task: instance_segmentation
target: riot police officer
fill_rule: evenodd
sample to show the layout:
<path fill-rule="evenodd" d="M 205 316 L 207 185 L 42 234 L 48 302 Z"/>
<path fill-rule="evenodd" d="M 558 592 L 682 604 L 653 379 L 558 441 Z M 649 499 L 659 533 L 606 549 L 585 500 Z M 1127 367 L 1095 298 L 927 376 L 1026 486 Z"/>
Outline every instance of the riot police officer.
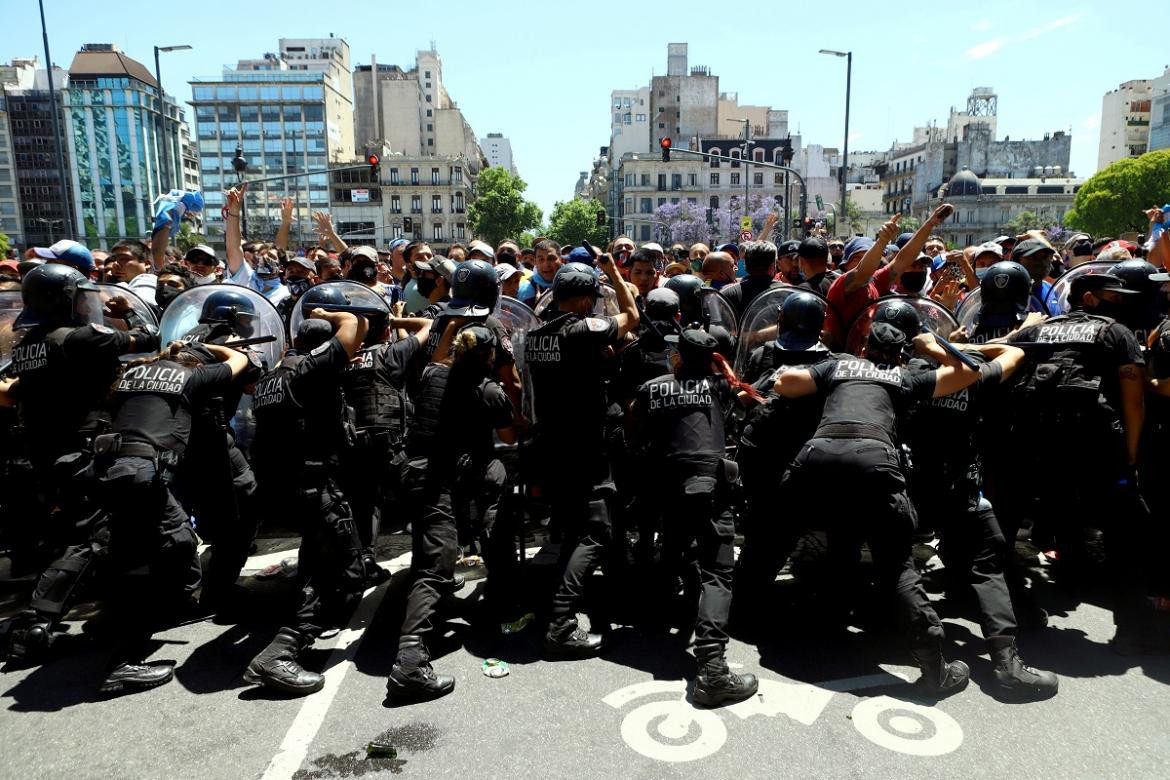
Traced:
<path fill-rule="evenodd" d="M 1015 341 L 1030 343 L 1031 366 L 1020 377 L 1012 404 L 1017 483 L 1013 495 L 1032 495 L 1037 527 L 1051 530 L 1065 563 L 1075 563 L 1083 554 L 1083 530 L 1090 527 L 1103 530 L 1114 595 L 1115 649 L 1125 654 L 1150 641 L 1146 631 L 1150 617 L 1144 601 L 1148 560 L 1122 549 L 1125 540 L 1146 538 L 1150 519 L 1148 509 L 1137 488 L 1137 468 L 1144 421 L 1144 358 L 1132 331 L 1116 319 L 1127 312 L 1126 298 L 1140 295 L 1111 274 L 1087 274 L 1070 283 L 1070 312 L 1019 331 Z M 1077 471 L 1075 480 L 1041 480 L 1025 476 L 1042 474 L 1046 464 L 1035 446 L 1036 441 L 1045 441 L 1043 452 L 1057 451 L 1074 460 L 1081 457 L 1095 466 Z"/>
<path fill-rule="evenodd" d="M 830 557 L 843 563 L 854 562 L 862 539 L 868 542 L 879 588 L 896 596 L 898 623 L 910 640 L 912 654 L 923 672 L 921 684 L 932 693 L 947 694 L 963 689 L 969 680 L 969 668 L 961 661 L 946 662 L 942 650 L 943 631 L 923 589 L 913 561 L 911 540 L 915 525 L 914 509 L 906 493 L 906 481 L 898 453 L 899 438 L 898 421 L 910 401 L 953 394 L 977 381 L 982 374 L 994 379 L 1020 361 L 1022 351 L 999 345 L 982 347 L 997 356 L 981 373 L 956 362 L 926 332 L 915 339 L 915 346 L 944 365 L 936 371 L 910 374 L 900 367 L 906 334 L 888 321 L 875 321 L 868 335 L 865 358 L 844 357 L 801 369 L 788 369 L 775 380 L 774 392 L 792 398 L 820 393 L 825 399 L 824 411 L 812 439 L 805 445 L 782 480 L 786 504 L 790 506 L 802 497 L 834 495 L 829 532 Z M 806 513 L 816 512 L 812 505 L 800 508 Z"/>
<path fill-rule="evenodd" d="M 663 288 L 675 292 L 679 299 L 680 317 L 682 326 L 702 322 L 702 301 L 699 291 L 704 287 L 703 280 L 692 274 L 680 274 L 668 279 Z"/>
<path fill-rule="evenodd" d="M 280 480 L 287 494 L 286 511 L 299 522 L 302 537 L 298 572 L 303 590 L 295 624 L 282 627 L 272 643 L 252 660 L 244 675 L 245 681 L 296 694 L 316 692 L 325 683 L 322 675 L 303 669 L 297 657 L 313 640 L 355 603 L 365 583 L 360 540 L 348 505 L 338 485 L 339 456 L 353 434 L 347 425 L 345 405 L 340 385 L 342 374 L 364 340 L 368 327 L 366 319 L 347 312 L 330 312 L 315 308 L 298 329 L 293 345 L 276 369 L 264 375 L 256 386 L 253 403 L 258 428 L 252 451 L 258 464 L 264 462 L 266 474 Z"/>
<path fill-rule="evenodd" d="M 1132 259 L 1120 262 L 1110 268 L 1109 273 L 1121 279 L 1127 289 L 1135 291 L 1137 295 L 1127 297 L 1123 302 L 1123 307 L 1117 311 L 1117 319 L 1132 331 L 1139 345 L 1144 348 L 1147 344 L 1151 335 L 1161 323 L 1165 314 L 1160 308 L 1161 284 L 1150 277 L 1158 276 L 1158 269 L 1144 260 Z"/>
<path fill-rule="evenodd" d="M 778 517 L 775 510 L 776 484 L 805 443 L 811 438 L 821 417 L 823 401 L 816 395 L 792 399 L 780 397 L 773 392 L 776 377 L 789 368 L 811 366 L 840 357 L 827 349 L 820 340 L 827 314 L 827 302 L 812 292 L 795 292 L 785 298 L 779 309 L 776 340 L 753 350 L 745 378 L 754 376 L 754 387 L 766 400 L 751 406 L 746 416 L 736 456 L 739 465 L 747 510 L 744 519 L 744 542 L 736 567 L 736 624 L 741 625 L 762 615 L 757 605 L 768 603 L 769 591 L 778 571 L 805 529 L 790 512 Z"/>
<path fill-rule="evenodd" d="M 257 356 L 233 382 L 221 388 L 222 392 L 199 395 L 194 409 L 188 457 L 180 465 L 173 490 L 180 501 L 194 517 L 200 537 L 209 544 L 210 557 L 204 574 L 200 598 L 201 607 L 225 615 L 230 611 L 238 612 L 246 599 L 247 591 L 235 585 L 248 556 L 261 519 L 256 500 L 257 482 L 250 464 L 238 445 L 230 423 L 246 390 L 259 379 L 264 369 Z M 253 300 L 233 285 L 224 285 L 203 300 L 197 325 L 186 337 L 185 355 L 208 364 L 216 361 L 204 346 L 254 336 L 257 314 Z"/>
<path fill-rule="evenodd" d="M 980 280 L 980 307 L 976 327 L 969 339 L 971 343 L 984 343 L 988 341 L 1007 338 L 1022 326 L 1026 318 L 1032 291 L 1032 281 L 1026 268 L 1019 263 L 1012 261 L 1001 261 L 991 265 Z"/>
<path fill-rule="evenodd" d="M 536 421 L 535 462 L 544 466 L 540 479 L 550 501 L 552 519 L 565 533 L 560 562 L 565 574 L 553 601 L 551 622 L 544 643 L 545 656 L 554 659 L 585 657 L 600 652 L 601 636 L 579 629 L 576 613 L 587 577 L 597 566 L 612 534 L 607 502 L 613 497 L 614 487 L 605 450 L 605 427 L 607 407 L 602 369 L 605 348 L 616 345 L 639 324 L 639 316 L 633 296 L 624 283 L 614 287 L 620 312 L 611 318 L 590 316 L 596 302 L 603 292 L 595 270 L 578 262 L 561 266 L 554 280 L 553 291 L 560 314 L 527 335 L 525 346 L 526 367 L 531 376 Z M 611 256 L 602 254 L 598 265 L 612 280 L 621 278 Z M 572 461 L 573 478 L 557 472 Z"/>
<path fill-rule="evenodd" d="M 650 457 L 657 462 L 667 523 L 664 533 L 664 558 L 673 570 L 694 544 L 697 548 L 695 565 L 701 586 L 695 630 L 695 655 L 699 668 L 693 695 L 694 703 L 707 707 L 744 700 L 755 694 L 759 684 L 754 676 L 732 674 L 725 659 L 727 621 L 732 597 L 734 521 L 730 501 L 736 471 L 734 462 L 724 460 L 725 422 L 736 397 L 726 378 L 713 370 L 717 339 L 699 328 L 687 328 L 678 337 L 674 371 L 641 385 L 631 411 L 639 438 L 646 443 Z"/>
<path fill-rule="evenodd" d="M 69 597 L 101 543 L 103 513 L 94 501 L 96 486 L 92 466 L 93 438 L 108 429 L 110 420 L 105 403 L 123 354 L 156 350 L 159 337 L 138 330 L 120 331 L 101 325 L 102 305 L 95 286 L 77 270 L 61 264 L 45 264 L 32 269 L 22 280 L 23 308 L 13 327 L 27 331 L 12 353 L 11 376 L 18 380 L 18 409 L 35 483 L 24 488 L 36 492 L 42 505 L 54 508 L 51 522 L 65 549 L 61 559 L 49 565 L 34 590 L 29 610 L 13 620 L 8 648 L 9 655 L 31 660 L 48 646 L 53 624 L 64 615 Z M 129 308 L 124 298 L 112 298 L 105 307 L 108 313 L 124 317 Z"/>
<path fill-rule="evenodd" d="M 494 455 L 493 431 L 505 442 L 512 442 L 513 403 L 491 374 L 497 337 L 487 327 L 458 318 L 448 318 L 445 332 L 432 361 L 424 371 L 415 415 L 406 444 L 408 460 L 404 465 L 403 488 L 412 494 L 412 503 L 422 508 L 422 515 L 412 523 L 412 582 L 400 635 L 398 653 L 387 683 L 387 697 L 398 701 L 431 699 L 453 691 L 454 677 L 434 673 L 426 643 L 434 628 L 436 607 L 453 578 L 459 543 L 458 525 L 475 525 L 485 536 L 485 558 L 490 571 L 489 605 L 498 612 L 502 592 L 512 591 L 515 553 L 507 528 L 496 527 L 500 499 L 508 480 L 503 465 Z M 474 503 L 478 521 L 468 516 Z M 471 309 L 466 313 L 483 316 L 484 312 Z"/>

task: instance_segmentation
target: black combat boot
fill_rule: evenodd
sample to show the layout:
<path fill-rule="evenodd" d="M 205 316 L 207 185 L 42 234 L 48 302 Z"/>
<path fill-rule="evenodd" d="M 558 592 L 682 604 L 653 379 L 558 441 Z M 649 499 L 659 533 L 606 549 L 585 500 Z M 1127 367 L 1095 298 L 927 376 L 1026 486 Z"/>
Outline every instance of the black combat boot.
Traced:
<path fill-rule="evenodd" d="M 577 619 L 571 617 L 554 621 L 550 624 L 544 640 L 543 655 L 546 660 L 573 660 L 589 658 L 600 654 L 602 647 L 602 635 L 587 632 L 579 627 Z"/>
<path fill-rule="evenodd" d="M 723 646 L 718 644 L 696 645 L 695 654 L 699 669 L 693 693 L 692 700 L 695 705 L 705 707 L 714 707 L 745 700 L 756 694 L 758 687 L 757 678 L 751 674 L 739 675 L 731 672 L 725 660 Z"/>
<path fill-rule="evenodd" d="M 272 642 L 252 660 L 244 674 L 245 681 L 251 684 L 260 684 L 283 692 L 295 694 L 306 694 L 318 691 L 325 685 L 323 675 L 303 669 L 297 659 L 300 651 L 311 643 L 311 639 L 299 632 L 290 628 L 282 628 Z"/>
<path fill-rule="evenodd" d="M 1053 673 L 1035 669 L 1024 664 L 1018 654 L 1015 638 L 1011 636 L 993 636 L 986 639 L 991 659 L 995 665 L 996 692 L 1003 697 L 1014 700 L 1040 700 L 1048 698 L 1056 694 L 1058 689 L 1058 679 Z"/>
<path fill-rule="evenodd" d="M 438 698 L 452 692 L 455 686 L 455 680 L 452 676 L 437 674 L 430 663 L 429 653 L 422 639 L 416 635 L 404 635 L 400 637 L 398 654 L 387 681 L 387 698 L 398 701 L 422 701 Z"/>
<path fill-rule="evenodd" d="M 390 579 L 391 575 L 389 571 L 380 566 L 372 553 L 365 553 L 362 559 L 366 587 L 375 587 Z"/>
<path fill-rule="evenodd" d="M 39 618 L 29 611 L 13 617 L 0 638 L 0 661 L 6 661 L 16 666 L 29 666 L 41 663 L 45 658 L 54 639 L 49 622 Z"/>
<path fill-rule="evenodd" d="M 922 676 L 917 683 L 928 691 L 939 696 L 947 696 L 960 691 L 968 685 L 971 671 L 965 662 L 957 660 L 947 663 L 942 653 L 941 642 L 933 642 L 912 649 L 912 655 L 922 671 Z"/>
<path fill-rule="evenodd" d="M 147 664 L 139 662 L 122 661 L 116 664 L 99 688 L 100 693 L 111 694 L 131 693 L 158 687 L 173 680 L 173 665 L 169 663 L 157 664 Z"/>

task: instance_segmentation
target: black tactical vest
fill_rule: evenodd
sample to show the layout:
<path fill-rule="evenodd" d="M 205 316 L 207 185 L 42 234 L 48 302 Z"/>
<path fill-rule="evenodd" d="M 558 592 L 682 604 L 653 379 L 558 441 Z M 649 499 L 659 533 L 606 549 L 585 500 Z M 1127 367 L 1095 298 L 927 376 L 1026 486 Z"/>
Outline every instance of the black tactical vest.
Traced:
<path fill-rule="evenodd" d="M 353 410 L 355 428 L 360 431 L 391 431 L 396 439 L 400 438 L 405 428 L 406 404 L 403 391 L 394 387 L 378 376 L 377 365 L 380 351 L 390 348 L 391 344 L 378 344 L 358 351 L 354 360 L 343 373 L 341 380 L 346 397 Z"/>
<path fill-rule="evenodd" d="M 438 443 L 440 427 L 441 408 L 450 373 L 450 366 L 439 363 L 430 363 L 424 368 L 420 383 L 420 387 L 414 406 L 414 413 L 407 433 L 406 444 L 407 454 L 411 457 L 428 457 L 430 452 Z"/>

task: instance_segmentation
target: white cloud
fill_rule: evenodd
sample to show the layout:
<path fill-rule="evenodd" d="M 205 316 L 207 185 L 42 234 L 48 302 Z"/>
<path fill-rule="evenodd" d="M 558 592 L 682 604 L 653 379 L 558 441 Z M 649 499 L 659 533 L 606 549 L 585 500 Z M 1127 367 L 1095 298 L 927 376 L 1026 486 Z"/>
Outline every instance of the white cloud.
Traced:
<path fill-rule="evenodd" d="M 992 55 L 999 51 L 1008 41 L 1004 38 L 996 38 L 976 45 L 968 49 L 966 53 L 967 58 L 973 60 L 981 59 Z"/>
<path fill-rule="evenodd" d="M 1032 40 L 1077 23 L 1082 19 L 1084 13 L 1078 13 L 1054 20 L 1012 37 L 998 37 L 972 46 L 966 52 L 966 58 L 970 60 L 982 59 L 995 54 L 1009 44 Z M 988 29 L 991 25 L 987 19 L 976 23 L 973 29 L 978 30 L 983 30 L 985 21 Z"/>
<path fill-rule="evenodd" d="M 1098 128 L 1100 125 L 1101 115 L 1100 111 L 1086 118 L 1080 123 L 1080 127 L 1086 129 L 1090 130 Z"/>

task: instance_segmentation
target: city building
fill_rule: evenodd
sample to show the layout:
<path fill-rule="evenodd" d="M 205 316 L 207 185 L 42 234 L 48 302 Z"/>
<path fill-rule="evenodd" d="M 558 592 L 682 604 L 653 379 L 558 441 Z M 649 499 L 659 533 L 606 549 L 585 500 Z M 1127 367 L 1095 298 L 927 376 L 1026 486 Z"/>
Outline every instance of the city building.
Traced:
<path fill-rule="evenodd" d="M 479 142 L 488 164 L 494 167 L 504 167 L 513 175 L 518 175 L 514 162 L 510 140 L 499 133 L 488 133 L 487 137 L 481 138 Z"/>
<path fill-rule="evenodd" d="M 652 134 L 648 118 L 650 110 L 650 86 L 629 90 L 612 90 L 611 95 L 611 132 L 609 146 L 611 153 L 608 157 L 614 170 L 624 154 L 649 154 L 652 150 Z M 657 144 L 657 136 L 653 142 Z"/>
<path fill-rule="evenodd" d="M 165 172 L 181 160 L 181 135 L 185 113 L 170 96 L 159 101 L 159 85 L 148 69 L 112 44 L 87 44 L 76 54 L 69 69 L 68 87 L 63 91 L 65 124 L 62 129 L 71 166 L 73 219 L 78 237 L 94 246 L 107 247 L 126 237 L 140 238 L 150 234 L 156 198 L 176 185 Z"/>
<path fill-rule="evenodd" d="M 1034 176 L 1037 170 L 1056 176 L 1071 176 L 1068 170 L 1071 148 L 1071 136 L 1063 131 L 1056 131 L 1039 140 L 995 140 L 997 98 L 990 88 L 976 88 L 968 99 L 968 110 L 964 112 L 951 111 L 946 128 L 935 126 L 914 128 L 911 142 L 895 143 L 887 153 L 885 161 L 876 165 L 883 193 L 883 205 L 885 214 L 899 213 L 921 219 L 929 214 L 930 203 L 937 195 L 939 188 L 965 167 L 981 178 L 1026 178 Z"/>
<path fill-rule="evenodd" d="M 441 157 L 429 155 L 406 156 L 392 153 L 382 156 L 378 181 L 374 181 L 367 167 L 333 173 L 330 209 L 337 232 L 347 242 L 383 246 L 397 238 L 426 240 L 435 252 L 445 253 L 452 243 L 466 243 L 471 237 L 466 211 L 472 200 L 475 182 L 485 165 L 483 158 L 470 159 L 461 155 Z"/>
<path fill-rule="evenodd" d="M 719 135 L 719 79 L 705 66 L 688 67 L 688 43 L 669 43 L 667 75 L 652 77 L 650 87 L 649 133 L 651 138 L 671 137 L 677 149 L 687 149 L 698 138 Z"/>
<path fill-rule="evenodd" d="M 1118 89 L 1106 93 L 1103 98 L 1101 115 L 1099 148 L 1097 166 L 1099 171 L 1118 160 L 1139 156 L 1145 153 L 1149 147 L 1152 92 L 1153 81 L 1148 79 L 1139 79 L 1122 83 Z"/>
<path fill-rule="evenodd" d="M 246 235 L 271 239 L 279 226 L 281 200 L 287 196 L 294 200 L 293 241 L 313 242 L 312 212 L 327 209 L 330 201 L 329 165 L 355 160 L 352 88 L 348 45 L 343 39 L 332 37 L 319 39 L 280 39 L 278 53 L 267 53 L 261 59 L 239 61 L 235 68 L 225 67 L 220 80 L 191 82 L 202 184 L 207 205 L 204 216 L 206 231 L 213 241 L 221 241 L 223 192 L 238 181 L 232 162 L 239 146 L 247 163 L 246 178 L 253 181 L 246 189 L 244 218 Z"/>
<path fill-rule="evenodd" d="M 1032 211 L 1044 225 L 1061 225 L 1065 214 L 1072 207 L 1076 193 L 1085 180 L 1064 175 L 1059 171 L 1041 171 L 1038 176 L 1005 178 L 999 177 L 980 177 L 966 167 L 952 176 L 926 204 L 927 210 L 932 210 L 943 202 L 951 203 L 955 209 L 950 219 L 934 231 L 956 247 L 968 246 L 992 239 L 1006 232 L 1008 223 L 1023 211 Z"/>
<path fill-rule="evenodd" d="M 181 168 L 181 185 L 183 189 L 192 190 L 202 190 L 199 166 L 198 147 L 191 137 L 189 126 L 183 123 L 180 130 Z"/>
<path fill-rule="evenodd" d="M 1152 94 L 1150 124 L 1149 147 L 1150 151 L 1170 149 L 1170 66 L 1163 75 L 1152 81 Z"/>

